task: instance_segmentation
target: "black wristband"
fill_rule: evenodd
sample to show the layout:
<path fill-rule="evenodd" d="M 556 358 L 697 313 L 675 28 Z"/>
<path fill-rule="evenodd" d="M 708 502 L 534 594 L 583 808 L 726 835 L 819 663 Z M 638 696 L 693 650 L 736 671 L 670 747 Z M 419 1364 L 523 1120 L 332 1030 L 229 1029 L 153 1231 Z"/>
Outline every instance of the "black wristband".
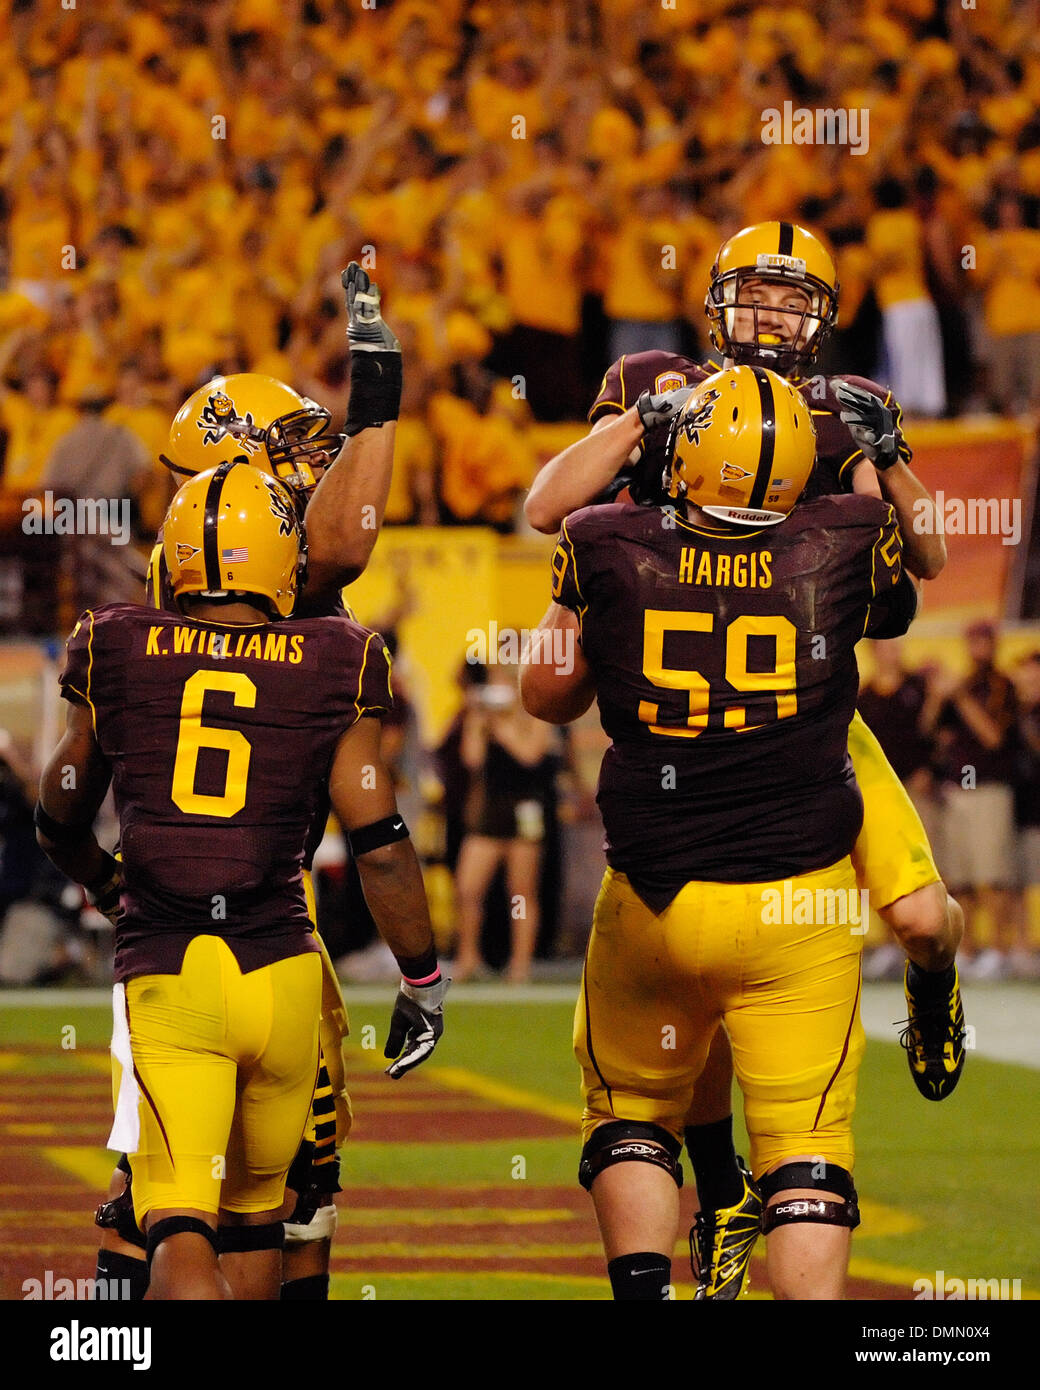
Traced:
<path fill-rule="evenodd" d="M 350 358 L 350 395 L 346 423 L 344 429 L 347 436 L 352 436 L 367 428 L 380 426 L 385 423 L 398 420 L 402 387 L 402 358 L 400 353 L 353 351 Z"/>
<path fill-rule="evenodd" d="M 428 951 L 422 955 L 415 957 L 396 957 L 403 977 L 410 983 L 414 984 L 418 981 L 433 983 L 428 977 L 435 975 L 439 977 L 439 969 L 436 948 L 432 944 Z"/>
<path fill-rule="evenodd" d="M 45 811 L 41 803 L 37 800 L 33 816 L 35 826 L 51 841 L 57 846 L 66 848 L 83 840 L 90 834 L 93 822 L 85 824 L 71 825 L 58 822 Z"/>
<path fill-rule="evenodd" d="M 368 852 L 409 837 L 409 831 L 401 815 L 396 813 L 348 833 L 347 838 L 351 853 L 355 860 Z"/>

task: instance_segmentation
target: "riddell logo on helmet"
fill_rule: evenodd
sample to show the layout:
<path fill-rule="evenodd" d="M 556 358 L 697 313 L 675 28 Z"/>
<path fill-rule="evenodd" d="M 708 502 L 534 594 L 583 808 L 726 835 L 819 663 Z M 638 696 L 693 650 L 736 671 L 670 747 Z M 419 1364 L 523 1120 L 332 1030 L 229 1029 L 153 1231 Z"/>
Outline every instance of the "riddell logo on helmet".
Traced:
<path fill-rule="evenodd" d="M 763 271 L 777 271 L 794 273 L 800 276 L 805 276 L 807 269 L 805 260 L 802 258 L 774 253 L 759 253 L 756 259 L 756 268 Z"/>

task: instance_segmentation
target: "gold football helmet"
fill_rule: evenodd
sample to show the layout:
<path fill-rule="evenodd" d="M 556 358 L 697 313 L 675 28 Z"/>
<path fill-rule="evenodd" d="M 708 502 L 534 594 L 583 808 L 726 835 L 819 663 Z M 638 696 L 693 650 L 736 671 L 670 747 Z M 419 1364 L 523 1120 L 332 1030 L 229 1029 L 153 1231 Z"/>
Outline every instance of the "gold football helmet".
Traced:
<path fill-rule="evenodd" d="M 816 434 L 809 406 L 801 394 L 782 377 L 762 367 L 739 366 L 716 373 L 701 383 L 672 423 L 668 440 L 664 485 L 670 497 L 689 501 L 713 517 L 742 526 L 758 527 L 778 524 L 790 513 L 808 481 L 815 460 Z"/>
<path fill-rule="evenodd" d="M 261 471 L 231 460 L 198 474 L 183 485 L 172 500 L 163 524 L 163 550 L 173 591 L 178 603 L 187 595 L 226 601 L 245 595 L 259 595 L 273 618 L 290 616 L 305 567 L 306 549 L 294 501 L 287 488 Z"/>
<path fill-rule="evenodd" d="M 788 222 L 767 222 L 746 227 L 722 244 L 713 265 L 705 306 L 714 347 L 738 364 L 760 365 L 785 375 L 811 364 L 837 321 L 838 286 L 834 261 L 822 242 L 805 228 Z M 744 289 L 749 281 L 761 281 L 804 291 L 805 307 L 784 310 L 785 335 L 758 325 L 764 306 Z"/>
<path fill-rule="evenodd" d="M 189 477 L 227 461 L 245 461 L 274 476 L 296 493 L 310 494 L 318 480 L 311 463 L 334 461 L 345 437 L 329 432 L 331 412 L 274 378 L 256 373 L 241 373 L 213 379 L 190 396 L 172 421 L 167 454 L 159 456 L 174 473 Z"/>

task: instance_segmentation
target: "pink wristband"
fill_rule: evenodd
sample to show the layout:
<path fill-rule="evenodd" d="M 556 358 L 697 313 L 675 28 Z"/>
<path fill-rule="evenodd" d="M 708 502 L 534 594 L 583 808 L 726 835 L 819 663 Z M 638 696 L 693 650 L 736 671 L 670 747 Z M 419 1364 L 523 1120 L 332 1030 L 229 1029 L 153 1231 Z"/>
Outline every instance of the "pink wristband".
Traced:
<path fill-rule="evenodd" d="M 440 972 L 439 967 L 427 976 L 419 979 L 410 979 L 402 975 L 404 982 L 414 987 L 425 986 L 433 983 L 440 979 Z"/>

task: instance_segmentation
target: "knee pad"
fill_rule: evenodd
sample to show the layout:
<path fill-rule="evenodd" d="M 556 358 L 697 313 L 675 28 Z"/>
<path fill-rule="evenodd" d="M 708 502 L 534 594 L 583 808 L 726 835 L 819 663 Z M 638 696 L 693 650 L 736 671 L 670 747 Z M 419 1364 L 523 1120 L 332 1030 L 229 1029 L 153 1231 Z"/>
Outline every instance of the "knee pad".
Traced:
<path fill-rule="evenodd" d="M 125 1159 L 115 1165 L 126 1173 L 126 1183 L 123 1192 L 117 1197 L 98 1205 L 95 1214 L 95 1224 L 104 1229 L 113 1229 L 121 1239 L 143 1250 L 147 1249 L 147 1238 L 137 1223 L 134 1211 L 132 1192 L 132 1175 L 128 1164 L 124 1167 Z"/>
<path fill-rule="evenodd" d="M 579 1184 L 588 1191 L 599 1172 L 617 1163 L 631 1161 L 650 1163 L 665 1169 L 681 1189 L 684 1174 L 680 1163 L 681 1143 L 660 1126 L 642 1122 L 616 1121 L 597 1126 L 583 1148 L 579 1169 Z"/>
<path fill-rule="evenodd" d="M 765 1208 L 762 1215 L 762 1233 L 767 1234 L 779 1225 L 798 1222 L 836 1225 L 854 1229 L 860 1224 L 856 1190 L 851 1175 L 838 1165 L 829 1163 L 790 1162 L 758 1180 L 763 1203 L 767 1203 L 774 1195 L 785 1190 L 812 1188 L 841 1194 L 841 1201 L 800 1197 Z M 821 1165 L 825 1170 L 825 1177 L 813 1176 Z"/>
<path fill-rule="evenodd" d="M 279 1221 L 252 1226 L 238 1226 L 222 1225 L 218 1228 L 217 1247 L 218 1253 L 249 1253 L 273 1249 L 281 1249 L 285 1242 L 285 1224 Z"/>
<path fill-rule="evenodd" d="M 335 1204 L 323 1206 L 308 1203 L 308 1207 L 302 1207 L 303 1198 L 285 1225 L 285 1245 L 296 1246 L 325 1239 L 331 1240 L 338 1228 L 338 1213 Z M 314 1193 L 316 1203 L 319 1194 Z"/>
<path fill-rule="evenodd" d="M 207 1239 L 215 1253 L 218 1248 L 217 1232 L 201 1219 L 184 1216 L 173 1216 L 158 1221 L 148 1230 L 146 1247 L 149 1268 L 160 1243 L 171 1236 L 181 1233 L 193 1233 L 202 1235 Z"/>

